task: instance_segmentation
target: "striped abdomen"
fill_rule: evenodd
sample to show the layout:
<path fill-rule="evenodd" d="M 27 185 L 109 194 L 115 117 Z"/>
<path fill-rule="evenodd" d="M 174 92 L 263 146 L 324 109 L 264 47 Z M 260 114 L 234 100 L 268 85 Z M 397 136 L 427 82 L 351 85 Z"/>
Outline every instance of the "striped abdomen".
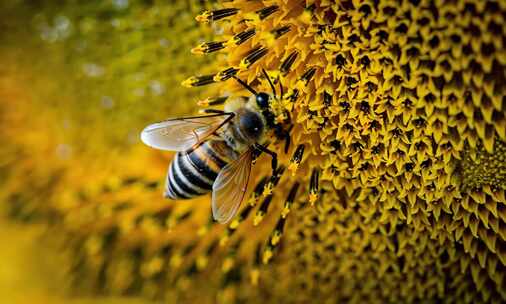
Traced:
<path fill-rule="evenodd" d="M 229 149 L 224 142 L 211 140 L 204 143 L 195 149 L 189 152 L 177 152 L 169 167 L 167 176 L 165 192 L 165 197 L 171 199 L 186 199 L 201 195 L 210 192 L 213 184 L 219 172 L 231 159 L 223 155 L 223 151 Z"/>

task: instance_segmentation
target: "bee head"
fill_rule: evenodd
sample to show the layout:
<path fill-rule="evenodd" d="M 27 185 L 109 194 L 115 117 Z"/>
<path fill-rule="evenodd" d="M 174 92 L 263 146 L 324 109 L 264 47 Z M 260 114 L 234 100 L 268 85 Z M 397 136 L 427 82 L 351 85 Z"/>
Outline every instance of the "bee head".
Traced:
<path fill-rule="evenodd" d="M 256 102 L 258 106 L 261 110 L 265 110 L 269 108 L 269 98 L 270 98 L 268 94 L 263 92 L 259 92 L 261 93 L 256 94 Z"/>

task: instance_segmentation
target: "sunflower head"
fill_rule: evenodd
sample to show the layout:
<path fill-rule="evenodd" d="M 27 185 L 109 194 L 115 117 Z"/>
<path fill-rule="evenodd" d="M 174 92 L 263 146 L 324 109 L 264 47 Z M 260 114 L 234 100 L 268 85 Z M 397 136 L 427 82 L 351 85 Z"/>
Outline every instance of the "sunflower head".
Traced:
<path fill-rule="evenodd" d="M 506 263 L 504 240 L 506 110 L 506 65 L 504 19 L 506 8 L 504 1 L 270 1 L 221 1 L 211 8 L 185 4 L 159 4 L 115 13 L 114 19 L 103 24 L 120 31 L 118 44 L 131 36 L 122 57 L 106 43 L 98 43 L 115 58 L 110 68 L 97 69 L 112 79 L 126 71 L 150 70 L 126 83 L 128 101 L 137 105 L 134 93 L 147 92 L 150 77 L 171 74 L 170 85 L 182 82 L 184 88 L 174 86 L 171 102 L 161 101 L 143 109 L 167 111 L 171 116 L 195 109 L 194 99 L 200 109 L 220 109 L 236 98 L 255 95 L 246 87 L 269 95 L 268 104 L 273 135 L 268 148 L 278 154 L 279 165 L 273 172 L 268 155 L 260 155 L 254 165 L 246 197 L 235 217 L 226 225 L 218 225 L 212 220 L 208 196 L 184 203 L 162 201 L 160 180 L 171 157 L 134 146 L 119 154 L 114 177 L 93 167 L 93 181 L 82 186 L 90 172 L 74 172 L 62 180 L 50 208 L 57 219 L 57 227 L 67 235 L 76 259 L 71 272 L 78 278 L 89 278 L 96 292 L 136 293 L 183 302 L 195 302 L 203 298 L 232 303 L 257 301 L 298 302 L 505 302 L 503 275 Z M 163 32 L 167 19 L 177 34 L 169 33 L 169 53 L 157 52 L 168 44 L 152 38 Z M 82 30 L 98 30 L 103 13 L 95 21 L 83 20 Z M 147 111 L 139 115 L 139 127 L 149 121 Z M 83 69 L 96 77 L 96 64 Z M 195 19 L 185 11 L 195 11 L 196 6 L 200 12 Z M 76 132 L 74 138 L 77 143 L 85 132 Z M 112 160 L 94 157 L 101 165 Z M 87 164 L 91 157 L 78 160 Z M 259 108 L 266 106 L 262 97 Z"/>

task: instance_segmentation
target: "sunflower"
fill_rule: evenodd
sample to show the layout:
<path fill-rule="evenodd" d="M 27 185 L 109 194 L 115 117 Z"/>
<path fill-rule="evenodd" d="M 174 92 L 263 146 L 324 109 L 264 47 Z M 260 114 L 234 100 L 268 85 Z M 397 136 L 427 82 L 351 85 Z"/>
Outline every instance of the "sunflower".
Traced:
<path fill-rule="evenodd" d="M 78 186 L 84 176 L 71 176 L 63 181 L 68 187 L 64 196 L 54 198 L 51 209 L 59 220 L 53 226 L 65 232 L 68 248 L 76 256 L 69 275 L 89 282 L 91 290 L 108 293 L 141 294 L 174 302 L 381 302 L 506 302 L 504 277 L 506 261 L 506 164 L 506 74 L 505 27 L 506 5 L 500 1 L 253 1 L 224 1 L 199 10 L 194 21 L 185 14 L 172 13 L 184 4 L 135 5 L 118 17 L 127 37 L 158 32 L 162 12 L 170 12 L 169 23 L 182 37 L 174 51 L 184 48 L 195 55 L 178 57 L 182 66 L 201 59 L 205 68 L 188 66 L 196 74 L 184 80 L 180 69 L 175 78 L 187 87 L 189 99 L 198 100 L 191 109 L 219 108 L 230 96 L 248 95 L 231 77 L 238 77 L 260 91 L 270 92 L 272 81 L 281 99 L 273 105 L 278 121 L 291 121 L 290 145 L 286 153 L 284 143 L 273 139 L 271 148 L 279 154 L 281 166 L 272 175 L 265 155 L 256 160 L 250 193 L 237 215 L 226 227 L 212 222 L 208 198 L 202 197 L 187 203 L 162 201 L 160 180 L 169 160 L 164 155 L 136 146 L 127 147 L 113 174 L 100 174 L 90 188 Z M 143 61 L 127 51 L 110 70 L 113 75 L 127 67 L 131 71 L 140 71 Z M 160 109 L 172 115 L 184 112 L 176 101 L 169 108 L 161 102 L 150 105 L 153 119 Z M 144 52 L 151 38 L 148 34 L 131 42 Z M 188 30 L 208 39 L 187 46 Z"/>

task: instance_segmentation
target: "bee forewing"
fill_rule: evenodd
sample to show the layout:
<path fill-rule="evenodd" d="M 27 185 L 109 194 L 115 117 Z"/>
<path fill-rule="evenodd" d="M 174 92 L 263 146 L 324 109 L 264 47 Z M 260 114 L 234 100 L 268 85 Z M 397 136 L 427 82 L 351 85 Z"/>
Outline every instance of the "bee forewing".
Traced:
<path fill-rule="evenodd" d="M 213 114 L 208 116 L 173 119 L 149 125 L 141 132 L 141 140 L 147 145 L 157 149 L 175 151 L 184 151 L 203 141 L 207 137 L 217 130 L 230 116 L 226 114 L 220 115 Z"/>
<path fill-rule="evenodd" d="M 223 168 L 218 175 L 213 185 L 212 200 L 212 211 L 214 219 L 221 223 L 226 223 L 231 220 L 236 213 L 245 195 L 247 189 L 252 163 L 252 150 L 250 149 L 245 152 L 236 160 Z"/>

